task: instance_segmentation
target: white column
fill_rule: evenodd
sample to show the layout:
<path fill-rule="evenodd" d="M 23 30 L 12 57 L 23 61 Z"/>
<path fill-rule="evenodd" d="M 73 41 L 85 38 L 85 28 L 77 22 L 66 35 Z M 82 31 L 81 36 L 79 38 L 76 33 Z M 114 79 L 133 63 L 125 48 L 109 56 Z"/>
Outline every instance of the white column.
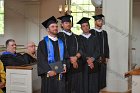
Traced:
<path fill-rule="evenodd" d="M 140 76 L 138 75 L 132 75 L 132 84 L 133 82 L 132 87 L 132 93 L 138 93 L 140 90 Z"/>
<path fill-rule="evenodd" d="M 124 78 L 124 73 L 128 71 L 128 57 L 129 39 L 129 22 L 130 22 L 129 18 L 130 4 L 130 0 L 103 0 L 103 13 L 105 16 L 105 30 L 107 31 L 108 35 L 109 44 L 110 50 L 110 59 L 108 64 L 107 77 L 107 89 L 108 91 L 117 92 L 124 92 L 128 90 L 128 83 L 127 79 Z"/>
<path fill-rule="evenodd" d="M 25 20 L 26 25 L 25 26 L 27 33 L 27 42 L 31 41 L 35 42 L 36 45 L 38 45 L 40 33 L 39 32 L 39 27 L 40 29 L 39 24 L 40 26 L 39 19 L 39 15 L 40 3 L 38 2 L 28 2 L 30 3 L 26 3 L 25 18 L 26 22 Z"/>
<path fill-rule="evenodd" d="M 134 2 L 133 5 L 133 29 L 132 34 L 135 39 L 136 40 L 132 42 L 132 44 L 133 48 L 137 49 L 135 51 L 135 55 L 133 55 L 133 59 L 134 59 L 136 60 L 132 62 L 135 63 L 139 65 L 140 67 L 140 61 L 139 63 L 140 58 L 139 54 L 140 56 L 140 45 L 139 40 L 140 42 L 140 36 L 139 38 L 140 34 L 140 11 L 139 13 L 140 6 L 140 2 Z"/>

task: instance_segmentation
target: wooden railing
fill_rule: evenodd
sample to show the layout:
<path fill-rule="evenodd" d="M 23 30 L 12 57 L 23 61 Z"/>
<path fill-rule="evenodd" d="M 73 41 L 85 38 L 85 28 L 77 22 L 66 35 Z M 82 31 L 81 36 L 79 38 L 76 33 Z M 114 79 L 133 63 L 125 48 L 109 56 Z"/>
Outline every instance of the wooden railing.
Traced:
<path fill-rule="evenodd" d="M 125 72 L 125 77 L 128 77 L 134 75 L 140 75 L 140 67 L 135 69 L 134 69 L 126 73 Z"/>

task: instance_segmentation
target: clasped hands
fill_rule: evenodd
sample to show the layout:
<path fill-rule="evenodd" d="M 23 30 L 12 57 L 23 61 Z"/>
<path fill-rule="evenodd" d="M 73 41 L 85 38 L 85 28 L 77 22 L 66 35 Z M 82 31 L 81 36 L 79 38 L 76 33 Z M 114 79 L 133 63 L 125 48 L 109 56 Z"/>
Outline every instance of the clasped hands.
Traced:
<path fill-rule="evenodd" d="M 92 57 L 87 57 L 87 62 L 88 66 L 92 69 L 94 68 L 94 64 L 93 61 L 94 63 L 94 58 Z"/>
<path fill-rule="evenodd" d="M 54 71 L 49 71 L 48 74 L 49 77 L 56 76 L 58 74 Z M 66 66 L 64 66 L 64 71 L 61 73 L 66 73 Z"/>
<path fill-rule="evenodd" d="M 77 69 L 78 67 L 78 63 L 77 62 L 78 58 L 76 56 L 72 56 L 71 58 L 70 56 L 70 61 L 73 65 L 73 68 Z"/>

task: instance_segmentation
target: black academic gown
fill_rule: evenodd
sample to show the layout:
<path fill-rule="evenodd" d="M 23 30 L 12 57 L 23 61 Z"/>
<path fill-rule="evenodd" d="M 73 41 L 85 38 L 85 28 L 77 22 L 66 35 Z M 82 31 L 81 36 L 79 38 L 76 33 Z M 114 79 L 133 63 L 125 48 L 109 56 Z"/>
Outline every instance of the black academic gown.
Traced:
<path fill-rule="evenodd" d="M 66 89 L 67 93 L 83 93 L 83 79 L 82 75 L 83 67 L 83 63 L 81 59 L 81 58 L 77 60 L 78 64 L 78 68 L 77 69 L 73 68 L 73 66 L 70 62 L 69 60 L 68 66 L 68 70 L 66 76 Z M 63 32 L 59 32 L 58 34 L 58 38 L 59 37 L 65 42 L 66 48 L 68 52 L 68 56 L 71 57 L 71 56 L 75 56 L 77 52 L 81 53 L 82 55 L 82 52 L 80 48 L 81 45 L 80 40 L 78 36 L 74 34 L 70 35 L 70 36 L 66 34 Z"/>
<path fill-rule="evenodd" d="M 103 30 L 102 32 L 98 32 L 93 29 L 90 30 L 90 31 L 93 35 L 97 37 L 97 41 L 99 42 L 100 52 L 100 56 L 102 56 L 106 58 L 109 58 L 109 50 L 108 39 L 107 32 Z M 104 63 L 103 62 L 100 66 L 99 79 L 100 77 L 99 82 L 99 89 L 102 89 L 106 87 L 106 73 L 107 65 Z"/>
<path fill-rule="evenodd" d="M 84 79 L 83 77 L 84 83 L 84 93 L 97 93 L 99 92 L 98 87 L 98 78 L 99 64 L 97 60 L 98 60 L 99 54 L 99 48 L 98 43 L 95 36 L 93 35 L 92 34 L 89 38 L 83 37 L 85 36 L 80 35 L 80 38 L 82 42 L 83 50 L 81 50 L 85 53 L 82 55 L 82 57 L 84 61 L 84 68 L 83 75 Z M 87 63 L 87 59 L 86 58 L 88 57 L 93 57 L 95 59 L 94 64 L 94 69 L 90 69 L 90 68 Z"/>
<path fill-rule="evenodd" d="M 30 55 L 31 54 L 25 53 L 23 54 L 24 60 L 27 64 L 36 63 L 37 61 L 37 59 Z"/>
<path fill-rule="evenodd" d="M 48 54 L 47 54 L 48 52 L 45 40 L 42 40 L 41 42 L 40 40 L 37 51 L 37 55 L 38 65 L 37 63 L 38 69 L 38 75 L 41 76 L 42 81 L 41 88 L 41 93 L 65 93 L 65 77 L 64 73 L 63 76 L 61 80 L 58 80 L 59 76 L 60 75 L 58 75 L 51 77 L 47 77 L 47 72 L 50 71 L 51 71 L 51 69 L 48 63 Z M 55 54 L 54 56 L 56 61 L 60 60 L 59 59 L 59 54 L 58 41 L 53 41 L 50 39 L 54 47 L 54 54 Z M 66 58 L 65 56 L 64 58 Z"/>
<path fill-rule="evenodd" d="M 15 56 L 11 54 L 7 54 L 1 55 L 1 57 L 0 58 L 3 63 L 5 69 L 6 71 L 6 66 L 19 66 L 27 64 L 26 63 L 24 60 L 23 55 L 19 54 L 21 53 L 16 53 L 16 56 Z"/>

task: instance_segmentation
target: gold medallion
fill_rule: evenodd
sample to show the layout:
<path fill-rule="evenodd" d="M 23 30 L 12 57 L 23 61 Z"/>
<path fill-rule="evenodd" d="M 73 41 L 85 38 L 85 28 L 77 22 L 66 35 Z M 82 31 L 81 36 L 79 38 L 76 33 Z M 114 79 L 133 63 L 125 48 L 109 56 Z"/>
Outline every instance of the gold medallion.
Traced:
<path fill-rule="evenodd" d="M 55 70 L 59 69 L 58 68 L 58 66 L 55 66 Z"/>

